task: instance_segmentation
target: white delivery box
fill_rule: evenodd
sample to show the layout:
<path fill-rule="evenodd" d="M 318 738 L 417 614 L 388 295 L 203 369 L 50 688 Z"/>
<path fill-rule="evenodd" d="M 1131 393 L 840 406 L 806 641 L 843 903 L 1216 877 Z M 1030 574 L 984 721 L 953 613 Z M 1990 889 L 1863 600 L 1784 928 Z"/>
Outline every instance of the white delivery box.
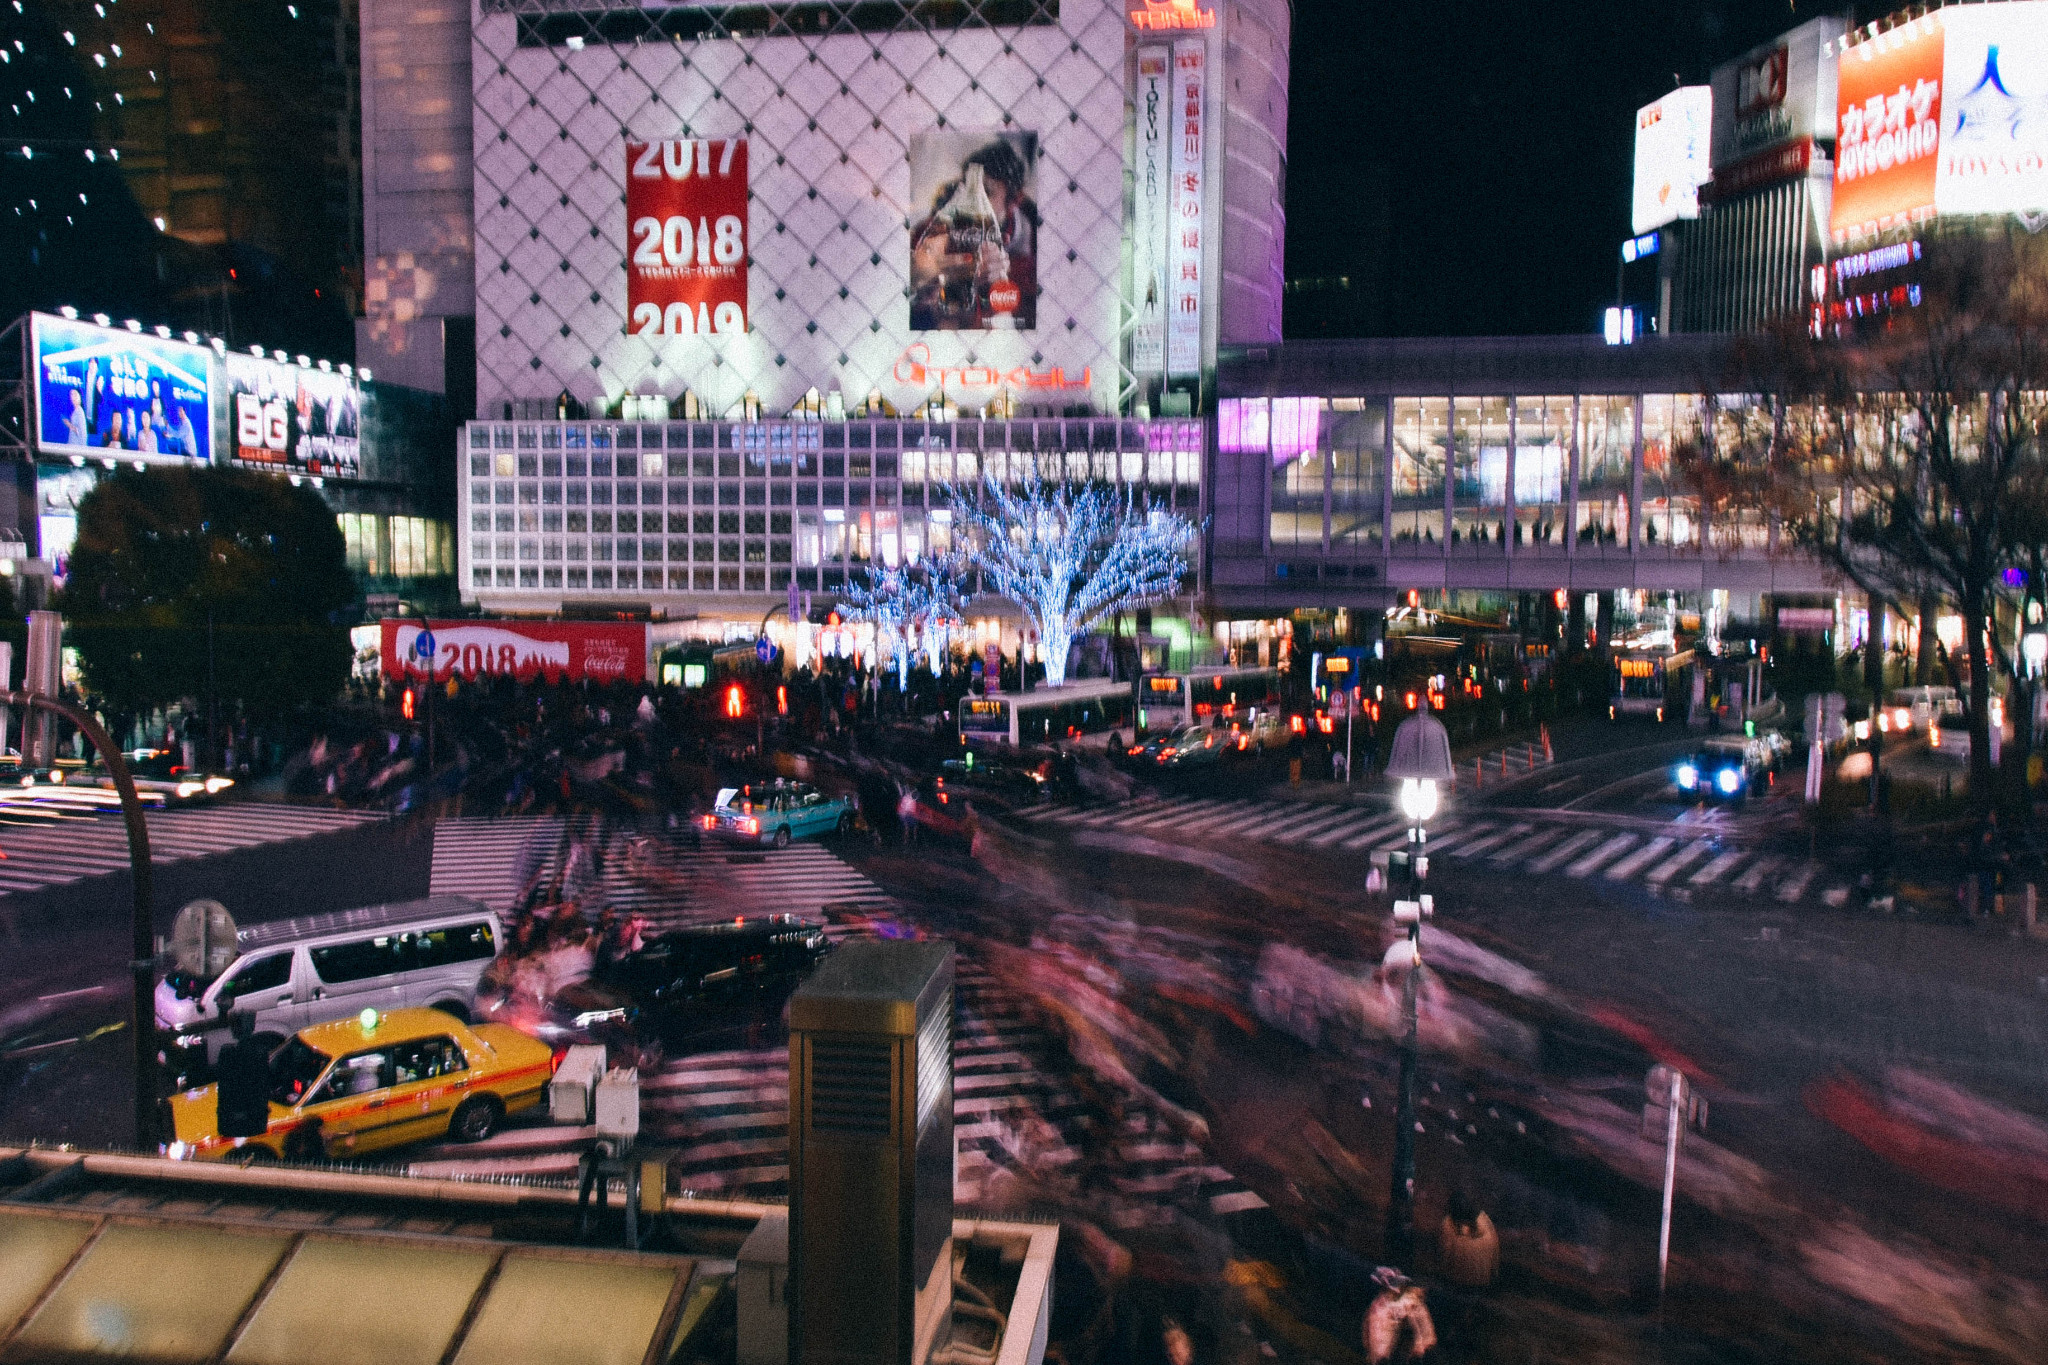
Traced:
<path fill-rule="evenodd" d="M 560 1124 L 584 1125 L 591 1122 L 592 1108 L 599 1082 L 605 1071 L 606 1049 L 597 1045 L 575 1045 L 567 1050 L 548 1087 L 548 1106 L 550 1118 Z"/>

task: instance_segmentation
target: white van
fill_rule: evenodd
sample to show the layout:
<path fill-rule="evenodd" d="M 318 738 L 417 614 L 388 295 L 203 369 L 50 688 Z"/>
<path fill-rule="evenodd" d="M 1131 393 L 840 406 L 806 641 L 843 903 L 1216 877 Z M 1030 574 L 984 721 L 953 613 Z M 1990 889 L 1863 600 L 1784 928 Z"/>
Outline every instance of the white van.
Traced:
<path fill-rule="evenodd" d="M 353 1015 L 367 1008 L 432 1007 L 467 1021 L 474 1016 L 476 988 L 484 971 L 502 948 L 504 937 L 498 915 L 480 902 L 453 895 L 253 925 L 237 932 L 239 955 L 218 977 L 203 981 L 178 972 L 157 983 L 154 1012 L 168 1052 L 185 1054 L 203 1045 L 211 1062 L 231 1035 L 225 1023 L 231 1011 L 251 1014 L 266 1041 L 282 1042 L 307 1026 Z"/>

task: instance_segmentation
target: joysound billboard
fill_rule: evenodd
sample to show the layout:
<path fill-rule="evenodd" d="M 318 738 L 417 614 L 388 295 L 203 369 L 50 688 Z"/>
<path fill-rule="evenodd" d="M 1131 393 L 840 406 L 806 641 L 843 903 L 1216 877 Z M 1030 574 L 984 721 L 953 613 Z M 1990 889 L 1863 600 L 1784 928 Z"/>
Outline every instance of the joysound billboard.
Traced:
<path fill-rule="evenodd" d="M 2007 3 L 1947 7 L 1839 49 L 1836 164 L 1831 229 L 1838 244 L 1940 215 L 2018 214 L 2033 228 L 2048 222 L 2048 0 L 2017 0 Z"/>

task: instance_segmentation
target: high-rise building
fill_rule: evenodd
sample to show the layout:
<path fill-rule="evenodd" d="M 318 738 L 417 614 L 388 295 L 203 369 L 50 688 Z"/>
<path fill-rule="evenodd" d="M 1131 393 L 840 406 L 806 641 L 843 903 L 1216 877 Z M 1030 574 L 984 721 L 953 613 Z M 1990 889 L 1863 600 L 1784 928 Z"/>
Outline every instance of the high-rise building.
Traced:
<path fill-rule="evenodd" d="M 933 486 L 997 463 L 1110 478 L 1197 511 L 1202 427 L 1184 419 L 1211 405 L 1217 346 L 1279 339 L 1289 10 L 1277 0 L 1211 7 L 1188 0 L 990 0 L 631 8 L 537 0 L 489 0 L 458 20 L 418 8 L 431 0 L 369 0 L 364 16 L 367 315 L 360 355 L 385 378 L 453 364 L 455 319 L 474 316 L 476 416 L 461 453 L 463 590 L 486 605 L 545 610 L 584 597 L 666 606 L 674 595 L 749 598 L 841 583 L 859 564 L 914 556 L 947 521 Z M 473 294 L 453 275 L 473 259 Z M 458 177 L 473 176 L 466 223 Z"/>

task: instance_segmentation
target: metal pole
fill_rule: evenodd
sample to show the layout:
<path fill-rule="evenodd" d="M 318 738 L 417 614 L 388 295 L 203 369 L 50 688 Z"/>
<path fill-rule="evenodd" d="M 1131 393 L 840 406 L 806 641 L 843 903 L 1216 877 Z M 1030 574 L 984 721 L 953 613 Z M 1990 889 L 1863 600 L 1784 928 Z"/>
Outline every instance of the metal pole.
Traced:
<path fill-rule="evenodd" d="M 133 894 L 131 926 L 132 1026 L 135 1039 L 135 1135 L 137 1148 L 147 1153 L 155 1148 L 156 1066 L 156 1033 L 154 1021 L 155 943 L 152 914 L 151 856 L 145 819 L 131 776 L 117 746 L 88 712 L 67 702 L 40 693 L 9 691 L 0 694 L 0 704 L 22 707 L 25 716 L 38 708 L 71 721 L 106 761 L 122 807 L 129 848 Z"/>
<path fill-rule="evenodd" d="M 1674 1070 L 1667 1098 L 1667 1128 L 1658 1259 L 1659 1312 L 1661 1317 L 1667 1280 L 1669 1247 L 1674 1199 L 1676 1164 L 1680 1134 L 1682 1094 L 1685 1082 L 1683 1076 Z"/>
<path fill-rule="evenodd" d="M 1353 779 L 1353 764 L 1354 758 L 1353 739 L 1355 723 L 1356 699 L 1354 695 L 1347 706 L 1346 782 L 1347 786 Z"/>
<path fill-rule="evenodd" d="M 1415 1161 L 1416 1095 L 1419 1043 L 1418 992 L 1421 963 L 1419 947 L 1420 917 L 1410 927 L 1412 958 L 1404 988 L 1405 1033 L 1400 1060 L 1397 1126 L 1388 1219 L 1387 1246 L 1389 1258 L 1397 1267 L 1413 1270 L 1415 1242 L 1413 1209 L 1416 1175 Z M 1418 824 L 1409 829 L 1408 879 L 1410 899 L 1419 899 L 1419 859 L 1425 833 Z"/>

